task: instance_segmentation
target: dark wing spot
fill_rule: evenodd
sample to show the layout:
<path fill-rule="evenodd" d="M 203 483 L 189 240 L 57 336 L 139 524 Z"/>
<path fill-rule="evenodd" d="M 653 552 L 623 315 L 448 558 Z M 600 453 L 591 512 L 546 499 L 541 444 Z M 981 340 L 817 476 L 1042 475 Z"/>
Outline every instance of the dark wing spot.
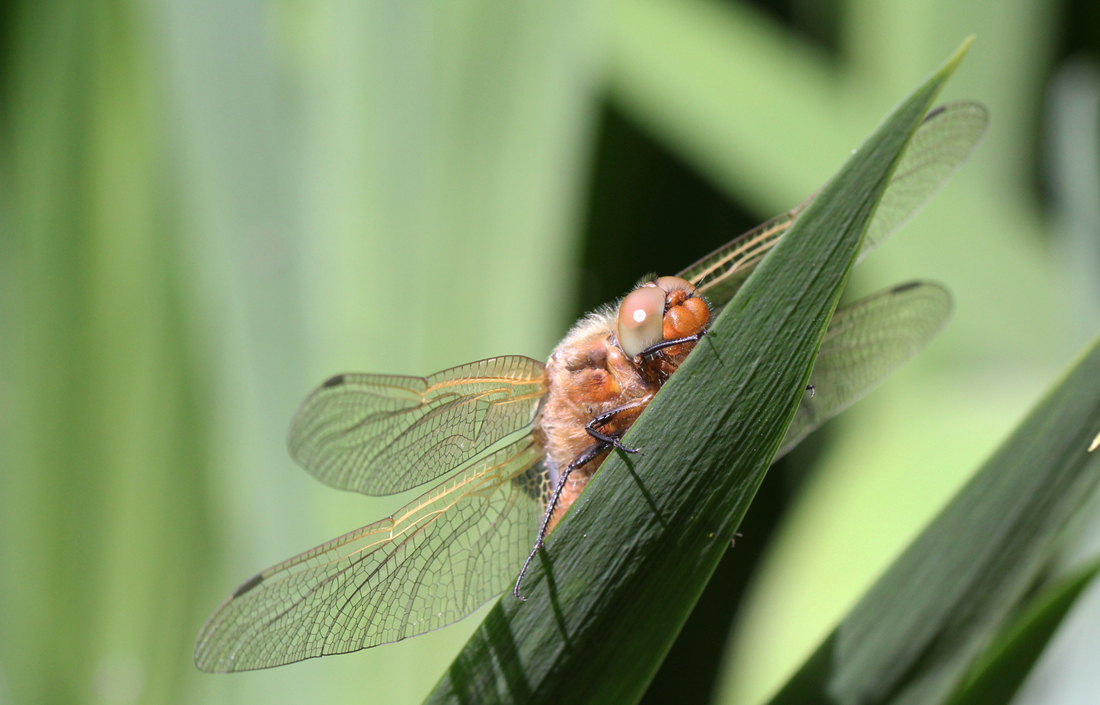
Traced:
<path fill-rule="evenodd" d="M 921 282 L 917 281 L 914 281 L 901 284 L 891 289 L 890 293 L 900 293 L 917 287 L 921 285 Z"/>
<path fill-rule="evenodd" d="M 928 112 L 925 116 L 922 122 L 926 122 L 932 119 L 941 113 L 945 111 L 947 105 L 940 105 Z"/>
<path fill-rule="evenodd" d="M 233 595 L 234 599 L 239 597 L 250 591 L 260 584 L 263 580 L 262 574 L 257 574 L 243 584 L 234 591 Z"/>
<path fill-rule="evenodd" d="M 323 388 L 329 388 L 337 386 L 343 384 L 345 380 L 345 375 L 341 374 L 340 375 L 336 375 L 326 380 L 322 385 Z"/>

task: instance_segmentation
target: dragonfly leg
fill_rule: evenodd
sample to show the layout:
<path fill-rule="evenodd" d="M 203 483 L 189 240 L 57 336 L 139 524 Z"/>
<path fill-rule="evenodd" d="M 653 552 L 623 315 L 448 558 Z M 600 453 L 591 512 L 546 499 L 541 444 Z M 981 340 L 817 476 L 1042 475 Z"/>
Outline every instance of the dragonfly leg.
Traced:
<path fill-rule="evenodd" d="M 532 560 L 545 543 L 545 539 L 551 517 L 558 504 L 568 478 L 573 470 L 593 460 L 607 447 L 603 443 L 598 443 L 593 445 L 567 466 L 560 476 L 550 499 L 538 532 L 534 546 L 519 573 L 513 589 L 513 595 L 521 601 L 527 601 L 520 592 L 521 582 Z"/>
<path fill-rule="evenodd" d="M 806 389 L 805 391 L 809 391 L 810 393 L 811 398 L 814 396 L 815 392 L 815 386 L 812 384 L 807 384 Z"/>
<path fill-rule="evenodd" d="M 680 338 L 661 341 L 641 351 L 637 357 L 648 357 L 663 349 L 686 343 L 697 342 L 708 332 L 705 328 L 698 333 Z"/>
<path fill-rule="evenodd" d="M 599 414 L 586 424 L 585 429 L 597 442 L 590 446 L 579 456 L 569 464 L 561 474 L 549 501 L 533 547 L 518 576 L 513 589 L 513 595 L 522 601 L 527 601 L 520 592 L 521 582 L 531 562 L 544 544 L 550 521 L 554 511 L 557 507 L 568 477 L 572 471 L 591 462 L 610 447 L 616 448 L 629 453 L 637 453 L 641 451 L 623 446 L 617 436 L 603 433 L 597 429 L 618 415 L 644 406 L 650 400 L 646 398 L 631 402 Z"/>
<path fill-rule="evenodd" d="M 607 422 L 619 415 L 628 411 L 634 410 L 647 403 L 649 398 L 625 404 L 602 413 L 596 416 L 585 425 L 586 432 L 606 447 L 610 446 L 631 454 L 638 453 L 639 449 L 626 447 L 620 441 L 620 437 L 602 432 L 597 428 L 607 424 Z"/>

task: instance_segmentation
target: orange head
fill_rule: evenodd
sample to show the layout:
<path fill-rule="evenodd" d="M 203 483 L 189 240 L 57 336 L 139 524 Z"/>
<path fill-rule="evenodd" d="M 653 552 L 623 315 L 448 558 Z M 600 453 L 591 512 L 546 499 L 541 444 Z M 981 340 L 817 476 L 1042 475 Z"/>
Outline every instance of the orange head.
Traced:
<path fill-rule="evenodd" d="M 635 358 L 643 351 L 662 341 L 670 341 L 694 335 L 703 331 L 709 320 L 710 312 L 708 305 L 696 292 L 695 288 L 687 281 L 678 277 L 666 276 L 641 285 L 625 297 L 620 305 L 616 325 L 616 332 L 620 348 L 631 358 Z M 695 344 L 691 342 L 668 347 L 655 354 L 676 367 Z"/>

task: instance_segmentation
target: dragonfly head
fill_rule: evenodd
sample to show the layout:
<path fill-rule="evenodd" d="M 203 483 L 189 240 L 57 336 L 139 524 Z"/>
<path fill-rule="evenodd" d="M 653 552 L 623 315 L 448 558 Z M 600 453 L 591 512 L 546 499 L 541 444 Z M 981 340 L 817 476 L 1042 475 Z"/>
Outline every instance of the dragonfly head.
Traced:
<path fill-rule="evenodd" d="M 708 305 L 697 293 L 694 286 L 680 277 L 666 276 L 642 284 L 624 298 L 620 305 L 616 322 L 616 333 L 619 344 L 624 353 L 633 358 L 648 348 L 663 341 L 674 340 L 694 335 L 702 331 L 709 320 L 710 312 Z M 680 357 L 688 351 L 683 344 L 665 349 L 669 356 Z"/>

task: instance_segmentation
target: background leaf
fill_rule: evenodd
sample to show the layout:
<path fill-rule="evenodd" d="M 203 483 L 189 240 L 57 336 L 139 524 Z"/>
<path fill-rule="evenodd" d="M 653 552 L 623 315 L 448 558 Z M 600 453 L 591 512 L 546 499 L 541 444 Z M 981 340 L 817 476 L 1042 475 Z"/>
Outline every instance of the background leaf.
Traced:
<path fill-rule="evenodd" d="M 952 705 L 1008 703 L 1013 697 L 1069 611 L 1083 591 L 1100 571 L 1100 562 L 1094 562 L 1048 585 L 1027 600 L 1021 613 L 1008 623 L 983 655 L 975 661 L 969 674 L 958 690 L 947 702 Z"/>
<path fill-rule="evenodd" d="M 1096 341 L 977 474 L 881 578 L 812 657 L 771 702 L 775 705 L 806 702 L 927 704 L 944 702 L 961 683 L 974 663 L 1019 610 L 1067 540 L 1066 533 L 1094 493 L 1100 471 L 1100 457 L 1088 452 L 1100 413 L 1100 340 Z"/>

